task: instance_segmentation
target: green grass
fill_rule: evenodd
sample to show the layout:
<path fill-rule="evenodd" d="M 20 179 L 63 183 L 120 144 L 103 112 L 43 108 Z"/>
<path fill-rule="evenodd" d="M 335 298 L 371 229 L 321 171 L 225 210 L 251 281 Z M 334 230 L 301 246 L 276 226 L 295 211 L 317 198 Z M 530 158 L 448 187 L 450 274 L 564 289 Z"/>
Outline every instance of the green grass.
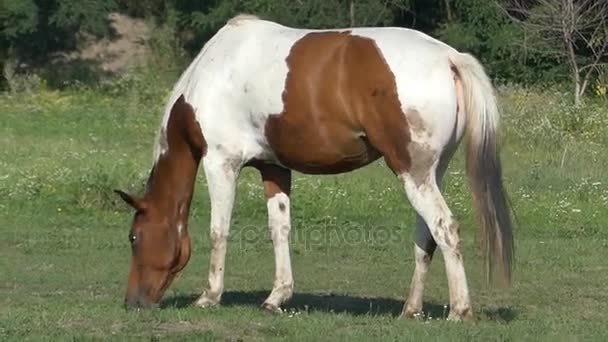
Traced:
<path fill-rule="evenodd" d="M 425 296 L 426 321 L 397 321 L 413 269 L 413 213 L 397 180 L 380 161 L 360 171 L 338 176 L 315 177 L 296 175 L 293 196 L 293 234 L 291 243 L 297 292 L 285 315 L 270 316 L 257 309 L 272 286 L 273 258 L 266 225 L 266 213 L 259 176 L 252 170 L 243 171 L 228 251 L 224 306 L 205 311 L 189 305 L 206 284 L 207 269 L 209 204 L 203 175 L 199 177 L 190 227 L 194 253 L 188 267 L 166 294 L 161 310 L 125 311 L 122 306 L 129 256 L 127 233 L 132 214 L 111 191 L 114 187 L 140 192 L 151 162 L 152 146 L 162 103 L 150 104 L 129 95 L 110 98 L 88 91 L 77 93 L 43 93 L 26 97 L 4 95 L 0 102 L 0 340 L 128 339 L 238 339 L 367 340 L 371 339 L 428 340 L 605 340 L 608 335 L 608 183 L 605 166 L 608 162 L 608 111 L 594 104 L 576 111 L 560 100 L 560 94 L 506 89 L 501 97 L 504 110 L 504 163 L 506 180 L 517 215 L 515 282 L 511 289 L 496 289 L 486 286 L 474 238 L 475 228 L 461 154 L 454 160 L 446 178 L 446 198 L 462 225 L 465 259 L 475 312 L 476 321 L 459 324 L 446 321 L 448 297 L 444 268 L 439 253 L 433 263 Z"/>

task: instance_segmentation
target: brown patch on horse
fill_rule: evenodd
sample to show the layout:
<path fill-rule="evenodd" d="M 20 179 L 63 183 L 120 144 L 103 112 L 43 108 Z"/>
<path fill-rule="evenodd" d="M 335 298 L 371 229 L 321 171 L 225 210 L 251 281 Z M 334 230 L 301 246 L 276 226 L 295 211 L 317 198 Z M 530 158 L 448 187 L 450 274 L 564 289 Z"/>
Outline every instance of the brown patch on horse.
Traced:
<path fill-rule="evenodd" d="M 145 195 L 139 200 L 121 192 L 121 197 L 135 208 L 136 212 L 130 235 L 133 239 L 131 267 L 125 301 L 130 307 L 144 307 L 158 302 L 174 278 L 186 265 L 190 256 L 190 241 L 187 230 L 188 218 L 197 170 L 200 160 L 207 150 L 207 146 L 193 109 L 182 96 L 173 105 L 164 134 L 166 138 L 166 150 L 159 157 L 150 174 Z"/>
<path fill-rule="evenodd" d="M 291 187 L 291 171 L 282 167 L 272 164 L 257 160 L 253 160 L 246 164 L 248 166 L 253 166 L 260 172 L 264 186 L 265 195 L 267 200 L 273 197 L 278 193 L 284 193 L 288 196 L 290 195 Z M 285 211 L 285 204 L 280 202 L 279 207 L 281 211 Z"/>
<path fill-rule="evenodd" d="M 416 109 L 411 108 L 406 111 L 406 117 L 410 127 L 415 132 L 419 135 L 424 135 L 430 137 L 432 133 L 431 131 L 422 118 L 420 114 Z"/>
<path fill-rule="evenodd" d="M 289 69 L 283 95 L 284 109 L 282 113 L 270 117 L 266 123 L 265 132 L 269 143 L 280 162 L 287 167 L 306 173 L 317 174 L 326 174 L 346 172 L 369 164 L 383 155 L 391 169 L 397 174 L 409 170 L 411 162 L 407 146 L 411 139 L 407 121 L 401 108 L 394 76 L 380 51 L 372 39 L 351 34 L 346 32 L 316 32 L 307 34 L 294 44 L 286 61 Z"/>
<path fill-rule="evenodd" d="M 430 177 L 434 177 L 435 176 L 430 174 L 431 166 L 435 163 L 438 156 L 437 152 L 431 148 L 428 144 L 412 142 L 407 146 L 410 155 L 416 161 L 409 166 L 411 166 L 408 171 L 418 188 L 429 184 Z"/>

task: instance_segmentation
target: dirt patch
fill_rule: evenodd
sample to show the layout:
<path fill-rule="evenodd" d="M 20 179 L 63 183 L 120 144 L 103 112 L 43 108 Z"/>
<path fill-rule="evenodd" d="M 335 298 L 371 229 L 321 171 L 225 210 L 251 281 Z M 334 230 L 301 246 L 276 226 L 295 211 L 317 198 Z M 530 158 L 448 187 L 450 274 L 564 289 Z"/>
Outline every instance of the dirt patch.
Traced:
<path fill-rule="evenodd" d="M 119 73 L 133 66 L 136 66 L 142 63 L 148 51 L 146 43 L 149 37 L 149 29 L 145 22 L 141 19 L 134 18 L 118 13 L 111 13 L 108 17 L 110 21 L 111 33 L 110 37 L 100 39 L 90 36 L 83 36 L 76 51 L 64 52 L 56 54 L 54 62 L 67 63 L 78 61 L 84 61 L 91 62 L 99 66 L 102 71 L 113 74 Z"/>

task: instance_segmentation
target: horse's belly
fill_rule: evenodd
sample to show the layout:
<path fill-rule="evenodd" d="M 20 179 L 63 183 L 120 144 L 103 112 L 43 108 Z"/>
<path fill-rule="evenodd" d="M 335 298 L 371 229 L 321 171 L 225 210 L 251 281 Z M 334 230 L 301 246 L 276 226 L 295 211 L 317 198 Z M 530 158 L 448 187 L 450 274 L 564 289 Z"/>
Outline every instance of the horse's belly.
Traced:
<path fill-rule="evenodd" d="M 270 145 L 279 162 L 285 166 L 303 173 L 316 174 L 333 174 L 351 171 L 371 163 L 380 157 L 380 153 L 372 146 L 364 136 L 359 136 L 356 132 L 345 129 L 332 129 L 325 127 L 315 127 L 304 125 L 292 125 L 271 120 L 266 124 L 266 134 Z"/>

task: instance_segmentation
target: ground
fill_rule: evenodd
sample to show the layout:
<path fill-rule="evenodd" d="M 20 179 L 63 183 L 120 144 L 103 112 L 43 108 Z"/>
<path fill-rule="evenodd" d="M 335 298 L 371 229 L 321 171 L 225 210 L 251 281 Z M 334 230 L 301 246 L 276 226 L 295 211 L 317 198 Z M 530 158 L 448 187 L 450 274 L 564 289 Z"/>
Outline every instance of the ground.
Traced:
<path fill-rule="evenodd" d="M 129 263 L 128 230 L 132 213 L 111 191 L 115 188 L 140 192 L 151 162 L 154 136 L 160 121 L 161 98 L 155 105 L 134 102 L 133 96 L 104 96 L 91 91 L 0 96 L 0 340 L 49 339 L 240 339 L 368 340 L 374 338 L 409 340 L 605 340 L 608 335 L 608 226 L 608 187 L 605 167 L 608 163 L 608 114 L 602 106 L 586 108 L 582 114 L 563 105 L 562 95 L 507 89 L 501 91 L 501 107 L 505 112 L 503 160 L 506 182 L 517 217 L 515 278 L 512 288 L 495 288 L 486 284 L 475 238 L 475 228 L 461 151 L 449 169 L 445 189 L 447 201 L 461 223 L 465 262 L 473 299 L 475 321 L 463 323 L 446 322 L 448 294 L 441 254 L 434 259 L 425 296 L 425 317 L 411 322 L 397 319 L 413 272 L 413 213 L 398 182 L 381 161 L 354 173 L 326 177 L 296 175 L 292 204 L 293 223 L 292 250 L 297 293 L 283 315 L 267 315 L 258 308 L 272 286 L 273 260 L 261 183 L 255 171 L 246 169 L 241 180 L 228 253 L 225 294 L 222 307 L 205 310 L 190 305 L 206 284 L 209 249 L 208 236 L 209 203 L 203 174 L 199 176 L 189 230 L 193 240 L 193 257 L 181 277 L 169 288 L 159 309 L 127 312 L 122 305 Z"/>

